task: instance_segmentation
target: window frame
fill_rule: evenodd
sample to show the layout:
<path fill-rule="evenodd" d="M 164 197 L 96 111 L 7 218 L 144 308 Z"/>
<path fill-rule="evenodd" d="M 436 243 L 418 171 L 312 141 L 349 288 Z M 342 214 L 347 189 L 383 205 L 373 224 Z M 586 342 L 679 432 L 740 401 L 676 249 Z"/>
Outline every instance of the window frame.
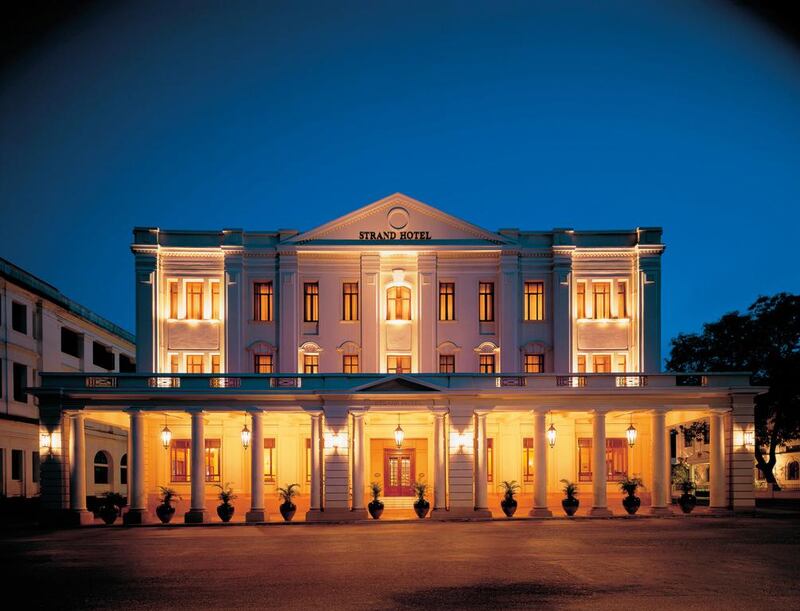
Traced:
<path fill-rule="evenodd" d="M 524 320 L 527 322 L 540 322 L 545 320 L 545 292 L 544 281 L 540 280 L 525 280 L 523 288 L 523 298 Z M 538 291 L 530 290 L 534 287 L 538 288 Z"/>
<path fill-rule="evenodd" d="M 186 320 L 202 320 L 205 318 L 204 313 L 204 282 L 201 280 L 189 280 L 185 282 L 185 296 Z M 199 286 L 199 293 L 194 289 Z"/>
<path fill-rule="evenodd" d="M 346 281 L 342 283 L 342 321 L 349 322 L 357 322 L 360 318 L 359 313 L 360 291 L 358 281 Z"/>
<path fill-rule="evenodd" d="M 401 285 L 393 285 L 386 288 L 386 321 L 409 321 L 412 319 L 411 310 L 411 288 Z"/>
<path fill-rule="evenodd" d="M 277 474 L 275 462 L 277 456 L 276 447 L 276 438 L 272 437 L 266 437 L 263 439 L 264 453 L 263 457 L 264 475 L 264 482 L 273 482 L 277 481 Z"/>
<path fill-rule="evenodd" d="M 386 357 L 387 373 L 394 375 L 403 375 L 411 373 L 412 363 L 411 355 L 395 354 L 387 354 Z M 395 359 L 394 363 L 394 367 L 391 366 L 391 359 Z M 403 359 L 403 366 L 400 366 L 400 359 Z M 405 365 L 406 361 L 408 365 L 407 369 Z"/>
<path fill-rule="evenodd" d="M 24 335 L 28 335 L 28 330 L 29 326 L 28 321 L 28 308 L 27 304 L 12 299 L 11 318 L 11 329 L 16 332 L 20 333 Z"/>
<path fill-rule="evenodd" d="M 253 356 L 253 369 L 255 374 L 262 374 L 262 375 L 275 373 L 274 366 L 274 355 L 271 353 L 255 353 Z M 264 366 L 265 371 L 259 370 Z M 265 359 L 263 363 L 258 361 Z"/>
<path fill-rule="evenodd" d="M 587 319 L 586 310 L 586 281 L 578 281 L 576 287 L 576 319 Z"/>
<path fill-rule="evenodd" d="M 12 397 L 15 402 L 27 404 L 29 399 L 28 394 L 24 389 L 28 386 L 28 366 L 22 363 L 12 362 Z M 24 380 L 24 383 L 19 383 Z"/>
<path fill-rule="evenodd" d="M 253 283 L 253 320 L 256 322 L 272 322 L 274 314 L 274 286 L 272 281 L 257 281 Z"/>
<path fill-rule="evenodd" d="M 488 354 L 479 354 L 479 373 L 482 374 L 491 375 L 496 374 L 496 353 L 490 353 Z"/>
<path fill-rule="evenodd" d="M 109 458 L 108 453 L 102 450 L 98 450 L 95 454 L 93 461 L 94 476 L 93 483 L 96 485 L 111 485 L 111 461 Z M 98 461 L 98 456 L 102 457 L 102 461 Z M 97 479 L 99 475 L 101 479 Z"/>
<path fill-rule="evenodd" d="M 306 323 L 319 323 L 319 297 L 320 289 L 318 281 L 303 282 L 303 321 Z"/>
<path fill-rule="evenodd" d="M 612 284 L 610 280 L 592 282 L 592 317 L 596 320 L 606 320 L 611 319 Z M 600 313 L 604 314 L 601 317 Z"/>
<path fill-rule="evenodd" d="M 439 374 L 451 374 L 455 373 L 455 354 L 439 354 Z"/>
<path fill-rule="evenodd" d="M 445 322 L 456 321 L 455 310 L 455 282 L 449 281 L 447 282 L 439 282 L 439 315 L 438 320 Z"/>
<path fill-rule="evenodd" d="M 629 447 L 625 438 L 619 437 L 607 437 L 605 441 L 605 483 L 617 482 L 629 472 Z M 594 471 L 593 458 L 593 437 L 579 437 L 577 446 L 578 452 L 577 460 L 578 482 L 593 482 Z M 609 465 L 614 466 L 619 459 L 625 465 L 623 470 L 609 469 Z M 584 463 L 589 465 L 588 471 L 583 469 Z"/>
<path fill-rule="evenodd" d="M 525 353 L 523 356 L 523 372 L 529 374 L 544 373 L 545 356 L 541 353 Z"/>
<path fill-rule="evenodd" d="M 204 355 L 195 353 L 193 354 L 185 354 L 184 359 L 185 364 L 184 369 L 185 373 L 190 374 L 202 374 L 205 372 L 204 363 Z M 200 360 L 199 364 L 200 368 L 200 371 L 193 371 L 190 369 L 194 367 L 198 364 L 193 361 L 190 365 L 190 360 L 194 361 L 198 357 Z"/>
<path fill-rule="evenodd" d="M 319 353 L 303 353 L 303 374 L 319 374 Z"/>
<path fill-rule="evenodd" d="M 534 441 L 533 437 L 523 437 L 522 444 L 522 459 L 523 463 L 522 467 L 523 483 L 530 483 L 534 481 L 535 471 L 535 464 Z"/>
<path fill-rule="evenodd" d="M 356 374 L 360 373 L 359 354 L 342 354 L 342 372 L 345 374 Z"/>
<path fill-rule="evenodd" d="M 479 322 L 495 322 L 495 283 L 492 281 L 479 281 L 478 294 L 478 316 Z"/>

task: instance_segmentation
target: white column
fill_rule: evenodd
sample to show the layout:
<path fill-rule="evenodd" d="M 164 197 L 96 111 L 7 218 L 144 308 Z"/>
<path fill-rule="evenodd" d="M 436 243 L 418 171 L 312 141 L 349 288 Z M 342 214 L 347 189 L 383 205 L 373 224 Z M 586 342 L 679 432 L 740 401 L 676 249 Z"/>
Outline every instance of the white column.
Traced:
<path fill-rule="evenodd" d="M 551 517 L 552 513 L 547 506 L 547 465 L 548 445 L 546 433 L 546 415 L 544 411 L 537 411 L 533 413 L 534 423 L 534 439 L 533 443 L 534 449 L 534 503 L 529 515 L 537 517 Z"/>
<path fill-rule="evenodd" d="M 310 494 L 310 512 L 319 512 L 321 509 L 321 498 L 322 460 L 321 445 L 322 417 L 321 413 L 311 413 L 311 436 L 310 440 L 311 448 L 311 471 Z"/>
<path fill-rule="evenodd" d="M 593 491 L 593 505 L 589 515 L 605 517 L 613 515 L 607 507 L 607 497 L 606 490 L 607 482 L 606 449 L 606 441 L 605 412 L 596 410 L 593 415 L 592 463 Z"/>
<path fill-rule="evenodd" d="M 657 411 L 652 414 L 651 420 L 652 440 L 651 462 L 652 472 L 652 481 L 650 485 L 651 493 L 651 513 L 655 515 L 668 515 L 672 512 L 667 506 L 667 496 L 669 488 L 669 475 L 667 470 L 666 449 L 666 413 L 662 411 Z"/>
<path fill-rule="evenodd" d="M 85 416 L 83 412 L 71 414 L 70 421 L 70 507 L 71 511 L 77 515 L 80 523 L 86 523 L 88 514 L 88 521 L 91 521 L 91 514 L 87 513 L 86 500 L 86 457 L 85 434 Z"/>
<path fill-rule="evenodd" d="M 709 504 L 711 509 L 727 509 L 728 505 L 726 496 L 725 455 L 724 414 L 717 412 L 712 412 L 710 418 L 710 500 Z"/>
<path fill-rule="evenodd" d="M 128 466 L 128 502 L 129 508 L 124 517 L 124 524 L 137 524 L 145 522 L 146 509 L 145 478 L 145 442 L 144 438 L 145 430 L 144 413 L 137 408 L 129 411 L 130 425 L 130 450 Z"/>
<path fill-rule="evenodd" d="M 266 515 L 264 503 L 264 444 L 263 411 L 256 410 L 251 413 L 252 422 L 251 445 L 251 480 L 250 484 L 251 498 L 251 509 L 246 515 L 246 522 L 262 522 L 266 520 Z"/>
<path fill-rule="evenodd" d="M 444 424 L 445 412 L 436 412 L 434 415 L 434 504 L 433 511 L 446 511 L 446 470 L 445 466 L 446 452 L 445 423 Z"/>
<path fill-rule="evenodd" d="M 205 449 L 204 426 L 204 412 L 194 410 L 191 414 L 191 490 L 190 509 L 185 515 L 185 522 L 198 523 L 205 521 Z"/>
<path fill-rule="evenodd" d="M 475 445 L 475 510 L 488 510 L 487 478 L 488 477 L 487 468 L 486 413 L 476 412 Z"/>
<path fill-rule="evenodd" d="M 364 498 L 365 488 L 365 443 L 364 420 L 364 411 L 351 411 L 354 421 L 354 439 L 353 441 L 354 449 L 352 483 L 352 511 L 365 510 Z"/>

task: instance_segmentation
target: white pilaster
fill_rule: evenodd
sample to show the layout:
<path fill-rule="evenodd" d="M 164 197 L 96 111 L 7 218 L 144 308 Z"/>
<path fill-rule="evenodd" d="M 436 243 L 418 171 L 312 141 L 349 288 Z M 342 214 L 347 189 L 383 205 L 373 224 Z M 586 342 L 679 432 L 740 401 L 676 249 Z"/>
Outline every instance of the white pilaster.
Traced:
<path fill-rule="evenodd" d="M 311 449 L 311 471 L 310 494 L 310 511 L 316 511 L 317 512 L 321 510 L 321 493 L 322 471 L 322 452 L 321 448 L 322 438 L 322 413 L 311 413 L 311 435 L 310 439 Z"/>
<path fill-rule="evenodd" d="M 593 505 L 589 515 L 603 517 L 611 516 L 612 512 L 607 507 L 607 496 L 606 489 L 607 485 L 606 446 L 606 415 L 604 411 L 596 410 L 593 414 L 592 465 L 593 491 Z"/>
<path fill-rule="evenodd" d="M 532 509 L 530 515 L 536 517 L 552 517 L 552 512 L 548 509 L 547 502 L 547 468 L 548 444 L 546 434 L 546 415 L 544 411 L 535 411 L 533 415 L 534 425 L 534 500 Z"/>
<path fill-rule="evenodd" d="M 190 510 L 186 513 L 184 518 L 186 523 L 200 523 L 205 521 L 205 448 L 204 425 L 204 413 L 200 411 L 192 411 L 191 416 L 191 489 Z"/>
<path fill-rule="evenodd" d="M 353 429 L 354 433 L 353 446 L 353 450 L 354 454 L 352 463 L 353 467 L 352 482 L 352 511 L 363 511 L 365 508 L 364 498 L 365 490 L 365 463 L 366 457 L 364 423 L 364 411 L 360 410 L 355 410 L 351 412 L 353 416 Z"/>
<path fill-rule="evenodd" d="M 146 521 L 145 468 L 144 413 L 137 408 L 129 411 L 130 425 L 130 450 L 128 468 L 129 491 L 128 500 L 129 509 L 124 516 L 124 524 L 139 524 Z"/>
<path fill-rule="evenodd" d="M 154 249 L 152 253 L 136 252 L 135 257 L 136 340 L 136 366 L 137 372 L 156 372 L 158 362 L 156 357 L 157 345 L 156 331 L 158 323 L 157 276 L 157 256 Z"/>
<path fill-rule="evenodd" d="M 438 368 L 436 348 L 438 311 L 438 287 L 436 269 L 437 260 L 435 255 L 418 255 L 418 288 L 419 300 L 418 331 L 419 335 L 418 342 L 419 349 L 418 364 L 418 371 L 422 373 L 437 372 Z"/>
<path fill-rule="evenodd" d="M 726 490 L 725 457 L 725 441 L 724 414 L 714 411 L 710 417 L 710 494 L 709 505 L 712 510 L 728 509 Z"/>
<path fill-rule="evenodd" d="M 499 316 L 496 321 L 499 326 L 499 341 L 500 345 L 499 370 L 506 373 L 513 373 L 521 371 L 519 331 L 521 322 L 521 302 L 519 272 L 519 257 L 517 253 L 501 255 L 500 268 L 499 298 Z"/>
<path fill-rule="evenodd" d="M 299 306 L 298 265 L 297 256 L 293 254 L 281 254 L 279 260 L 279 284 L 277 297 L 279 306 L 280 317 L 278 321 L 279 331 L 279 372 L 284 373 L 294 373 L 298 371 L 299 326 Z"/>
<path fill-rule="evenodd" d="M 86 455 L 85 432 L 85 415 L 82 411 L 70 415 L 70 507 L 73 521 L 82 524 L 91 523 L 93 518 L 91 513 L 87 511 L 86 502 Z"/>
<path fill-rule="evenodd" d="M 475 432 L 475 511 L 488 510 L 487 471 L 487 456 L 486 413 L 476 411 L 475 416 L 476 423 Z"/>
<path fill-rule="evenodd" d="M 754 433 L 755 429 L 754 420 L 754 402 L 755 396 L 752 392 L 732 394 L 731 399 L 732 411 L 730 415 L 732 429 L 731 436 L 733 442 L 725 454 L 730 463 L 730 490 L 732 497 L 731 502 L 733 510 L 737 512 L 755 512 L 755 494 L 753 476 L 754 445 L 745 445 L 745 433 Z"/>
<path fill-rule="evenodd" d="M 361 325 L 362 349 L 360 357 L 361 362 L 361 370 L 365 373 L 376 373 L 380 371 L 380 337 L 379 332 L 382 327 L 379 320 L 380 306 L 379 298 L 380 270 L 380 254 L 361 254 L 361 280 L 360 284 L 361 300 Z"/>
<path fill-rule="evenodd" d="M 651 494 L 651 508 L 650 512 L 654 515 L 671 515 L 671 511 L 667 506 L 667 497 L 670 483 L 668 467 L 666 456 L 666 413 L 662 411 L 656 411 L 651 415 L 652 442 L 651 464 L 652 480 L 650 484 Z"/>
<path fill-rule="evenodd" d="M 246 522 L 264 522 L 267 518 L 264 502 L 264 440 L 263 411 L 256 410 L 251 413 L 252 423 L 252 428 L 250 449 L 251 453 L 251 506 L 250 510 L 246 515 Z"/>
<path fill-rule="evenodd" d="M 446 446 L 447 442 L 445 432 L 445 412 L 434 412 L 434 503 L 433 512 L 442 512 L 446 510 Z"/>

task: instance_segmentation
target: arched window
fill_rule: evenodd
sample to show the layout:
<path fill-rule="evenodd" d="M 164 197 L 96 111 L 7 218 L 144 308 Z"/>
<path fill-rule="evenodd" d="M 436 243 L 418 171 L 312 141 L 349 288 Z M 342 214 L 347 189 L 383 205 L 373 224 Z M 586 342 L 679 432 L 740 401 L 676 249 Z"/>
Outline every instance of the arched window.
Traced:
<path fill-rule="evenodd" d="M 110 468 L 110 463 L 108 454 L 104 451 L 98 451 L 94 458 L 94 484 L 109 484 Z"/>
<path fill-rule="evenodd" d="M 127 485 L 127 479 L 128 469 L 127 460 L 128 462 L 127 454 L 124 454 L 120 460 L 120 485 Z"/>
<path fill-rule="evenodd" d="M 411 320 L 411 292 L 409 288 L 401 286 L 392 286 L 387 291 L 387 320 Z"/>
<path fill-rule="evenodd" d="M 787 464 L 787 479 L 795 481 L 796 480 L 800 480 L 800 464 L 797 460 L 793 460 Z"/>

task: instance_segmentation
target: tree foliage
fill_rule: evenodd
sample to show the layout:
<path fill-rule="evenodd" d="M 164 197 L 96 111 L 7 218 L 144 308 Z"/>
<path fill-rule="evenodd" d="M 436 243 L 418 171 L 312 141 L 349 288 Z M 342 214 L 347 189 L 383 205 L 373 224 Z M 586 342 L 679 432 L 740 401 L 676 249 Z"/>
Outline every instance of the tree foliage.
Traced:
<path fill-rule="evenodd" d="M 768 481 L 777 487 L 773 472 L 776 447 L 785 441 L 800 438 L 800 295 L 780 293 L 770 297 L 761 296 L 743 313 L 736 311 L 724 315 L 716 322 L 706 323 L 700 334 L 680 334 L 672 340 L 671 355 L 666 365 L 669 370 L 683 372 L 751 372 L 751 384 L 769 387 L 769 391 L 757 397 L 755 408 L 756 442 L 756 461 Z"/>

